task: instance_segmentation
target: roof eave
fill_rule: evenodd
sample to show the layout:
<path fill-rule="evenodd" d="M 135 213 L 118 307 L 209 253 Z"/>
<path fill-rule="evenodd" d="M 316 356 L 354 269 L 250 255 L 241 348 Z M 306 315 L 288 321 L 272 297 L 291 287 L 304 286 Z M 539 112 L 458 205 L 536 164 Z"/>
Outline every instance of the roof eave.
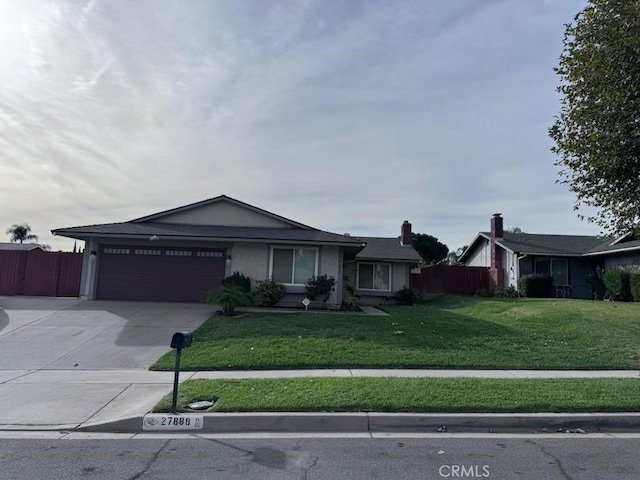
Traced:
<path fill-rule="evenodd" d="M 584 256 L 598 256 L 610 254 L 630 252 L 640 250 L 640 246 L 632 246 L 634 247 L 620 248 L 611 250 L 607 250 L 594 252 L 588 252 L 583 255 Z"/>
<path fill-rule="evenodd" d="M 336 241 L 281 239 L 265 238 L 259 237 L 255 238 L 235 237 L 193 236 L 158 234 L 159 240 L 186 241 L 232 242 L 245 242 L 274 243 L 296 245 L 321 245 L 345 247 L 360 247 L 359 243 Z M 60 231 L 51 231 L 55 235 L 81 240 L 85 240 L 89 238 L 106 238 L 110 239 L 139 240 L 152 241 L 148 239 L 153 235 L 147 234 L 128 234 L 108 233 L 82 232 L 64 233 Z"/>

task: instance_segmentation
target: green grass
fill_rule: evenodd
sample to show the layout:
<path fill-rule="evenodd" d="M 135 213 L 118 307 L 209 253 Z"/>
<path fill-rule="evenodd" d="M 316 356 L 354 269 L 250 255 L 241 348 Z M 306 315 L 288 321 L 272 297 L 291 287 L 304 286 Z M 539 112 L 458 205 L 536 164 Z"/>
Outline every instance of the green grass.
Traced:
<path fill-rule="evenodd" d="M 386 307 L 389 317 L 311 313 L 253 313 L 235 317 L 214 316 L 194 332 L 194 345 L 182 352 L 182 370 L 335 368 L 500 368 L 525 369 L 640 369 L 640 304 L 559 299 L 488 299 L 469 297 L 445 296 L 415 307 Z M 170 370 L 174 368 L 174 351 L 168 353 L 150 368 L 157 370 Z"/>
<path fill-rule="evenodd" d="M 210 411 L 225 412 L 259 411 L 422 412 L 458 413 L 463 412 L 619 412 L 640 410 L 640 379 L 489 379 L 467 378 L 409 378 L 379 377 L 297 378 L 230 380 L 193 380 L 183 383 L 179 388 L 178 407 L 182 411 L 191 402 L 199 400 L 217 401 Z M 171 393 L 154 406 L 153 412 L 169 412 L 171 404 Z"/>

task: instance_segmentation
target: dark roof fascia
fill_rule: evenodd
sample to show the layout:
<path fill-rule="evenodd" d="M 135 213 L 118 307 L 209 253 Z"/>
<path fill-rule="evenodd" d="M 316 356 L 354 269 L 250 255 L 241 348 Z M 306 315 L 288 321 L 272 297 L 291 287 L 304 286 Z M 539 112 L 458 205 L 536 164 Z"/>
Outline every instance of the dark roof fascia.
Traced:
<path fill-rule="evenodd" d="M 236 205 L 241 206 L 270 217 L 300 228 L 312 230 L 318 230 L 312 227 L 292 220 L 243 202 L 224 195 L 221 195 L 216 197 L 175 208 L 138 218 L 128 221 L 131 223 L 141 223 L 156 220 L 165 216 L 216 203 L 225 200 Z"/>

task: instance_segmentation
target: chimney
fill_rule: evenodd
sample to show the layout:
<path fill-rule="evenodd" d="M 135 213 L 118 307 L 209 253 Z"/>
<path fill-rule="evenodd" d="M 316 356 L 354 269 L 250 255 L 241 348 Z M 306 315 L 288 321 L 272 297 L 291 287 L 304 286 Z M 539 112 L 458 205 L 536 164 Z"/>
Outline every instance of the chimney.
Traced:
<path fill-rule="evenodd" d="M 400 242 L 402 246 L 411 246 L 412 242 L 412 228 L 411 224 L 406 219 L 401 226 L 401 231 Z"/>
<path fill-rule="evenodd" d="M 502 249 L 496 245 L 496 239 L 503 239 L 503 219 L 500 213 L 495 213 L 491 219 L 490 255 L 491 255 L 490 275 L 491 281 L 491 289 L 495 291 L 497 289 L 503 287 L 503 272 Z"/>
<path fill-rule="evenodd" d="M 496 238 L 503 238 L 503 219 L 500 213 L 495 213 L 491 220 L 491 238 L 495 239 Z"/>

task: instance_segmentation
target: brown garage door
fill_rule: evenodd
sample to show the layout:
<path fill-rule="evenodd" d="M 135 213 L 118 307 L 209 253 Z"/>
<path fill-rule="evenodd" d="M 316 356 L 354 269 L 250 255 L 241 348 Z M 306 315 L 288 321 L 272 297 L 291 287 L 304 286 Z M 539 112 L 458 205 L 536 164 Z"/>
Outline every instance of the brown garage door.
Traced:
<path fill-rule="evenodd" d="M 224 277 L 226 253 L 224 249 L 206 249 L 135 246 L 102 246 L 100 252 L 97 285 L 97 298 L 107 300 L 133 300 L 179 302 L 202 302 L 207 291 L 220 285 Z"/>

